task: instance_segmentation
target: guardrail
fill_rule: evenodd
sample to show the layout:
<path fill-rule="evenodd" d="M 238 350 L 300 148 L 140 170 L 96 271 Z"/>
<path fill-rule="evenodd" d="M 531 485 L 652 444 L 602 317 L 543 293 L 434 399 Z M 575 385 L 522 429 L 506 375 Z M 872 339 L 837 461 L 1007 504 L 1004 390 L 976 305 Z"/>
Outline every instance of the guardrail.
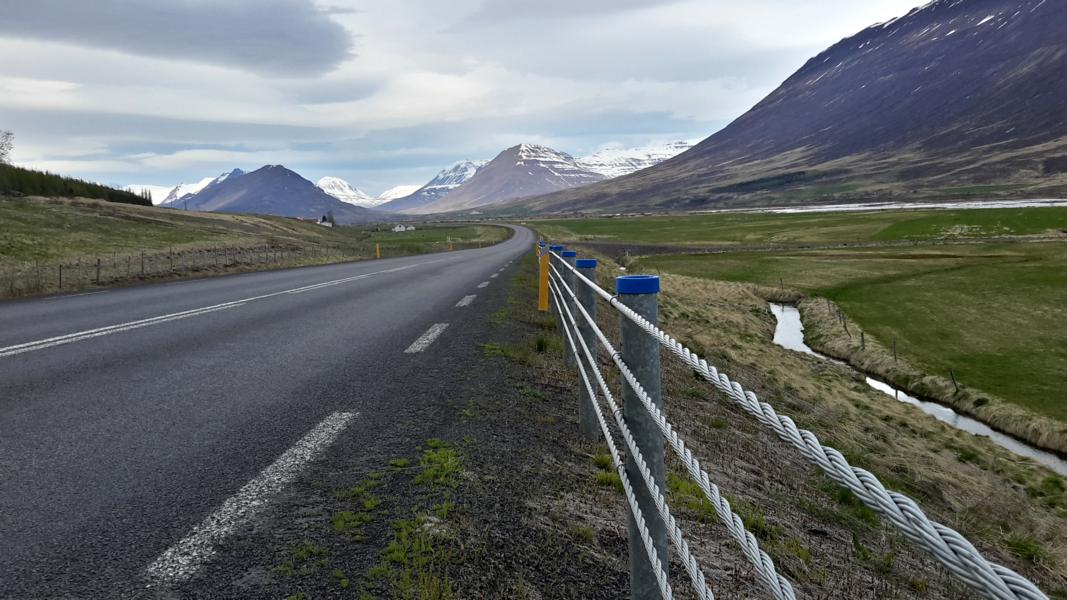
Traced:
<path fill-rule="evenodd" d="M 566 363 L 577 368 L 582 385 L 578 408 L 580 431 L 588 440 L 602 435 L 620 477 L 630 512 L 629 535 L 631 598 L 643 600 L 673 598 L 668 569 L 668 540 L 687 572 L 697 598 L 713 599 L 702 569 L 693 555 L 664 495 L 664 439 L 681 461 L 689 474 L 715 508 L 717 516 L 755 570 L 769 595 L 779 600 L 796 598 L 791 582 L 776 571 L 773 560 L 761 550 L 754 535 L 749 532 L 666 417 L 660 391 L 661 346 L 712 384 L 723 396 L 749 414 L 904 534 L 906 538 L 933 555 L 954 575 L 984 597 L 999 600 L 1048 600 L 1030 580 L 1004 566 L 988 561 L 959 532 L 929 519 L 912 498 L 886 489 L 873 473 L 851 465 L 839 451 L 821 444 L 814 433 L 797 427 L 792 418 L 781 414 L 658 327 L 659 277 L 648 275 L 631 275 L 616 277 L 616 293 L 610 293 L 595 282 L 596 259 L 578 259 L 576 252 L 540 241 L 537 245 L 540 265 L 539 310 L 548 311 L 554 306 L 555 316 L 564 335 Z M 605 301 L 620 317 L 620 350 L 616 348 L 596 323 L 597 299 Z M 622 377 L 622 408 L 599 370 L 598 349 L 602 347 Z M 598 399 L 602 396 L 623 441 L 625 453 L 620 452 Z"/>

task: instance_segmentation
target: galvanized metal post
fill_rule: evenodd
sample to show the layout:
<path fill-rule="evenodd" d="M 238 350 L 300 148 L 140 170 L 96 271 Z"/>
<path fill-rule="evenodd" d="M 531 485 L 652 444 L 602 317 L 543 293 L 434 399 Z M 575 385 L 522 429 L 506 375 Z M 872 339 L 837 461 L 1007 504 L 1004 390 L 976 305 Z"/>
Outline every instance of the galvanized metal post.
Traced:
<path fill-rule="evenodd" d="M 546 313 L 549 309 L 549 286 L 548 282 L 549 272 L 549 255 L 543 242 L 538 246 L 539 274 L 538 310 Z"/>
<path fill-rule="evenodd" d="M 620 315 L 621 345 L 621 356 L 655 406 L 662 408 L 660 350 L 659 343 L 626 317 Z M 656 483 L 661 490 L 665 489 L 664 449 L 661 434 L 639 397 L 628 383 L 623 380 L 623 406 L 624 419 Z M 633 275 L 616 277 L 616 291 L 621 302 L 655 325 L 658 320 L 658 294 L 660 290 L 659 277 L 650 275 Z M 641 484 L 642 476 L 632 456 L 627 455 L 625 468 L 626 473 L 634 488 L 635 495 L 665 572 L 669 567 L 668 538 L 666 528 L 646 487 Z M 629 549 L 631 584 L 631 597 L 635 600 L 652 600 L 660 597 L 655 571 L 649 561 L 632 514 L 629 520 Z"/>
<path fill-rule="evenodd" d="M 577 291 L 575 284 L 576 278 L 573 270 L 565 266 L 560 269 L 564 282 L 569 289 L 575 292 Z M 577 252 L 572 250 L 565 250 L 561 252 L 562 261 L 569 267 L 574 267 L 576 263 Z M 573 298 L 565 292 L 564 295 L 564 301 L 568 307 L 571 315 L 576 317 L 574 321 L 578 321 L 577 317 L 578 313 Z M 576 348 L 568 348 L 565 354 L 565 364 L 568 366 L 577 366 L 574 352 Z M 566 336 L 563 337 L 566 345 Z"/>
<path fill-rule="evenodd" d="M 554 254 L 558 254 L 563 251 L 565 247 L 562 245 L 551 245 L 548 247 L 549 253 L 549 261 L 550 267 L 554 266 L 558 271 L 562 272 L 563 267 L 558 264 L 558 260 Z M 565 341 L 566 337 L 562 332 L 563 322 L 562 311 L 557 307 L 558 312 L 556 315 L 557 323 L 556 321 L 557 328 L 561 330 L 561 335 L 563 335 Z M 549 277 L 552 278 L 551 267 L 549 270 Z"/>
<path fill-rule="evenodd" d="M 599 438 L 599 429 L 593 406 L 598 401 L 595 388 L 591 396 L 588 388 L 582 386 L 579 405 L 579 431 L 582 437 L 593 442 Z M 576 292 L 579 302 L 589 316 L 595 321 L 596 316 L 597 295 L 591 287 L 583 283 L 578 285 Z M 579 333 L 594 358 L 593 363 L 597 354 L 597 338 L 593 328 L 584 318 L 579 317 L 576 312 L 576 318 L 579 324 Z M 596 282 L 597 259 L 576 259 L 575 265 L 579 273 L 592 281 Z M 590 364 L 582 352 L 581 358 L 591 372 L 597 368 L 596 364 Z"/>

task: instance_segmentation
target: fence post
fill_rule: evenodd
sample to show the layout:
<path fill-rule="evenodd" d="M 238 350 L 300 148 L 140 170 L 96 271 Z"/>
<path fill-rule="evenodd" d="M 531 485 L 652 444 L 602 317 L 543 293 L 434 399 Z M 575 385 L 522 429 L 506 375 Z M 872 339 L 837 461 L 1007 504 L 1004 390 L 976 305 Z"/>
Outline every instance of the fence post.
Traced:
<path fill-rule="evenodd" d="M 63 266 L 61 262 L 58 266 L 58 288 L 62 291 L 63 283 Z"/>
<path fill-rule="evenodd" d="M 375 249 L 375 253 L 376 259 L 380 259 L 381 257 L 381 253 L 380 244 L 376 242 Z"/>
<path fill-rule="evenodd" d="M 551 245 L 548 247 L 549 261 L 549 275 L 551 278 L 551 266 L 556 265 L 557 258 L 552 254 L 558 254 L 564 250 L 565 246 L 561 245 Z M 561 331 L 564 324 L 562 320 L 562 312 L 558 313 L 553 313 L 555 318 L 557 319 L 557 326 Z M 566 336 L 564 336 L 564 345 L 565 343 Z"/>
<path fill-rule="evenodd" d="M 576 278 L 573 270 L 566 268 L 560 269 L 565 284 L 572 292 L 577 293 L 577 289 L 575 284 Z M 560 253 L 562 258 L 562 262 L 571 267 L 575 267 L 577 252 L 572 250 L 565 250 Z M 576 348 L 568 348 L 565 354 L 565 364 L 568 366 L 576 366 L 575 354 Z M 571 314 L 577 316 L 578 314 L 574 301 L 569 294 L 565 294 L 562 301 L 567 304 L 570 309 Z"/>
<path fill-rule="evenodd" d="M 621 357 L 654 404 L 662 409 L 660 358 L 659 342 L 625 316 L 620 315 Z M 660 490 L 665 490 L 664 450 L 661 433 L 632 387 L 624 379 L 623 388 L 624 419 L 634 438 L 635 442 Z M 616 291 L 621 302 L 654 325 L 658 322 L 658 294 L 660 290 L 659 277 L 650 275 L 631 275 L 616 277 Z M 654 568 L 649 561 L 632 513 L 629 517 L 629 550 L 631 589 L 631 598 L 635 600 L 651 600 L 659 598 L 660 594 Z M 668 536 L 663 522 L 647 487 L 638 483 L 633 491 L 666 574 L 669 564 Z M 633 458 L 627 454 L 625 469 L 630 482 L 641 482 L 642 476 Z"/>
<path fill-rule="evenodd" d="M 589 390 L 583 386 L 580 392 L 581 398 L 579 405 L 579 433 L 587 440 L 594 441 L 598 439 L 599 429 L 593 406 L 597 402 L 596 389 L 591 396 Z M 580 304 L 595 322 L 596 317 L 597 295 L 590 286 L 582 284 L 578 286 L 576 293 Z M 594 358 L 593 363 L 597 355 L 598 341 L 592 326 L 583 318 L 578 318 L 579 333 Z M 595 283 L 597 259 L 576 259 L 576 267 L 581 274 Z M 596 364 L 587 364 L 590 372 L 597 368 Z M 580 359 L 588 363 L 588 359 L 583 354 Z"/>
<path fill-rule="evenodd" d="M 548 281 L 549 275 L 549 255 L 546 249 L 544 242 L 541 242 L 538 250 L 539 258 L 539 282 L 538 305 L 538 311 L 545 312 L 549 310 L 549 285 Z"/>
<path fill-rule="evenodd" d="M 101 260 L 99 256 L 96 259 L 96 267 L 95 284 L 100 285 Z"/>

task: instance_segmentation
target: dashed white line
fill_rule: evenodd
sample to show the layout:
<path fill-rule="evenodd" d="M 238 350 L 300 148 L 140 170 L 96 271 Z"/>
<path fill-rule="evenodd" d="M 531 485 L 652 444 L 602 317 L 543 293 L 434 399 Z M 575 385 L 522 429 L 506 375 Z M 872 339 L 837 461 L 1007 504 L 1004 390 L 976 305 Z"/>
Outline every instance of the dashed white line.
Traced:
<path fill-rule="evenodd" d="M 462 307 L 469 306 L 476 297 L 476 295 L 468 295 L 463 297 L 455 306 L 458 307 Z"/>
<path fill-rule="evenodd" d="M 33 351 L 140 328 L 241 306 L 246 303 L 287 294 L 295 294 L 349 282 L 380 274 L 397 272 L 437 262 L 444 259 L 439 259 L 420 263 L 314 284 L 224 303 L 108 326 L 0 348 L 0 358 L 11 356 Z"/>
<path fill-rule="evenodd" d="M 490 274 L 490 278 L 496 278 L 499 274 L 500 273 L 495 273 L 491 275 Z"/>
<path fill-rule="evenodd" d="M 488 286 L 490 282 L 489 281 L 485 281 L 477 285 L 478 288 L 484 288 Z"/>
<path fill-rule="evenodd" d="M 432 344 L 444 331 L 448 327 L 448 323 L 436 323 L 405 350 L 404 353 L 415 353 L 422 352 Z"/>
<path fill-rule="evenodd" d="M 215 552 L 215 545 L 233 532 L 240 525 L 247 522 L 266 507 L 272 497 L 295 478 L 305 465 L 314 459 L 316 455 L 331 444 L 357 414 L 353 413 L 339 412 L 330 415 L 248 483 L 193 529 L 192 533 L 164 552 L 147 569 L 148 575 L 158 583 L 167 584 L 178 582 L 190 578 Z"/>

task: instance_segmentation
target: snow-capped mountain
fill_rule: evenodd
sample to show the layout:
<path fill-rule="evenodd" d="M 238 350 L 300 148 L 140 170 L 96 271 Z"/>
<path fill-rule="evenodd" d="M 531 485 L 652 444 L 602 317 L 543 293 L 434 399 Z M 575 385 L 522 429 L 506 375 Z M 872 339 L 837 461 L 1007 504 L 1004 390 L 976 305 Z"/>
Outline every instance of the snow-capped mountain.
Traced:
<path fill-rule="evenodd" d="M 377 198 L 382 203 L 408 196 L 421 188 L 419 185 L 398 185 L 383 191 Z"/>
<path fill-rule="evenodd" d="M 412 193 L 390 201 L 377 207 L 380 210 L 392 212 L 408 212 L 438 200 L 470 179 L 483 167 L 490 162 L 485 160 L 464 160 L 456 163 L 440 172 L 429 182 Z"/>
<path fill-rule="evenodd" d="M 691 148 L 693 144 L 685 141 L 678 141 L 658 146 L 639 147 L 626 149 L 622 148 L 608 148 L 600 150 L 589 156 L 576 159 L 577 164 L 588 170 L 599 173 L 608 179 L 625 175 L 650 167 L 675 156 Z"/>
<path fill-rule="evenodd" d="M 518 198 L 537 195 L 580 186 L 603 180 L 604 176 L 581 166 L 569 155 L 544 146 L 533 144 L 520 144 L 504 151 L 474 174 L 470 179 L 440 199 L 411 211 L 422 213 L 443 212 L 475 208 Z"/>
<path fill-rule="evenodd" d="M 383 203 L 376 198 L 351 185 L 351 184 L 340 178 L 327 176 L 319 179 L 316 185 L 328 194 L 341 201 L 356 206 L 373 207 Z"/>
<path fill-rule="evenodd" d="M 217 176 L 207 177 L 200 180 L 194 183 L 181 183 L 174 187 L 166 196 L 160 204 L 180 207 L 179 199 L 196 194 L 208 187 L 212 185 L 220 183 L 231 177 L 237 177 L 246 173 L 240 169 L 235 169 L 231 171 Z"/>

